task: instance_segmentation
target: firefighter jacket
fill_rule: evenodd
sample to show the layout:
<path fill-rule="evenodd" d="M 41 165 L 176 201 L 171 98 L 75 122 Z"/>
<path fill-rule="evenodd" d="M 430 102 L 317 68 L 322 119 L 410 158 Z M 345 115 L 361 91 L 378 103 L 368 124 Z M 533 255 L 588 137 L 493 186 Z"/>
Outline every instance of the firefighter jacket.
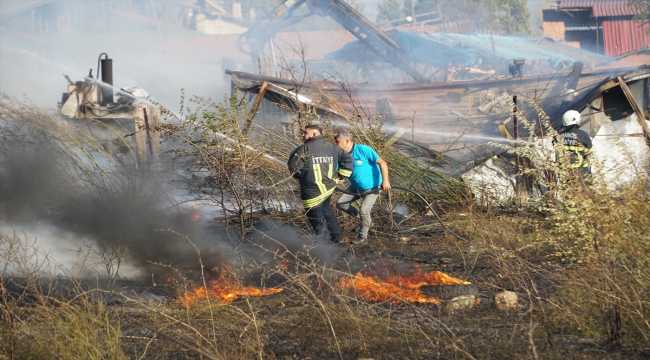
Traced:
<path fill-rule="evenodd" d="M 320 204 L 331 195 L 334 191 L 338 182 L 339 176 L 347 178 L 351 175 L 353 167 L 353 161 L 350 155 L 341 148 L 334 144 L 323 139 L 322 136 L 316 136 L 307 140 L 304 145 L 300 146 L 293 151 L 289 157 L 288 166 L 293 177 L 299 180 L 303 205 L 307 210 Z"/>
<path fill-rule="evenodd" d="M 589 163 L 587 159 L 591 151 L 592 145 L 591 139 L 586 132 L 582 130 L 576 125 L 571 125 L 564 130 L 560 135 L 562 136 L 564 149 L 571 153 L 571 161 L 570 168 L 575 168 L 590 167 Z"/>

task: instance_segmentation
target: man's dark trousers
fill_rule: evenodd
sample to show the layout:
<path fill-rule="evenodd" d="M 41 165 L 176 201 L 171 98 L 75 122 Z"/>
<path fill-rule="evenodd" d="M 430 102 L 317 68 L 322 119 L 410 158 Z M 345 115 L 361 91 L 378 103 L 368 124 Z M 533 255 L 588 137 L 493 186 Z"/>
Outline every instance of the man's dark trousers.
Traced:
<path fill-rule="evenodd" d="M 324 229 L 327 228 L 330 235 L 330 239 L 335 240 L 340 240 L 342 237 L 342 233 L 339 224 L 330 204 L 331 196 L 326 198 L 323 202 L 316 206 L 309 209 L 306 214 L 308 219 L 316 234 L 320 236 L 324 233 Z"/>

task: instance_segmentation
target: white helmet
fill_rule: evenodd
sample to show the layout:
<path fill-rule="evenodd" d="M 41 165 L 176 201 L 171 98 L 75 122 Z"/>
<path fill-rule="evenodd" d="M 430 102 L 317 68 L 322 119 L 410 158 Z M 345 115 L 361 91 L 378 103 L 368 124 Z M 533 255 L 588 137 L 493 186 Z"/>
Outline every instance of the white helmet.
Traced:
<path fill-rule="evenodd" d="M 579 112 L 574 110 L 570 110 L 566 112 L 565 112 L 562 117 L 562 121 L 564 126 L 567 127 L 571 125 L 576 125 L 579 123 L 580 119 L 581 116 Z"/>

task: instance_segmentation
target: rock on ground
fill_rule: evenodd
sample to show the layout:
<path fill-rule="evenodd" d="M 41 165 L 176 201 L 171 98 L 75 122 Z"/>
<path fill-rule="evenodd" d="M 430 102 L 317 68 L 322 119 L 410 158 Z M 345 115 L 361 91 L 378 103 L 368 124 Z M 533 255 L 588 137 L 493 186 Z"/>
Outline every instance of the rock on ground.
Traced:
<path fill-rule="evenodd" d="M 503 311 L 516 310 L 518 303 L 518 296 L 515 292 L 509 291 L 503 291 L 495 295 L 494 303 L 498 309 Z"/>
<path fill-rule="evenodd" d="M 455 311 L 471 309 L 475 303 L 475 295 L 463 295 L 455 297 L 449 301 L 446 305 L 446 310 L 451 311 Z"/>

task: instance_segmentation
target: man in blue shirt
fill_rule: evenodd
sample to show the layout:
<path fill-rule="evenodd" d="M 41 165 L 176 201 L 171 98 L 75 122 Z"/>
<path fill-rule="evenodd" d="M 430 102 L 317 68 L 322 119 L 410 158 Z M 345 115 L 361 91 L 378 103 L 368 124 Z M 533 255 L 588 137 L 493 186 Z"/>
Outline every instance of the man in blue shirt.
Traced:
<path fill-rule="evenodd" d="M 349 178 L 350 186 L 346 192 L 340 196 L 337 202 L 337 207 L 343 211 L 361 220 L 358 237 L 352 242 L 355 244 L 363 244 L 368 242 L 368 232 L 371 225 L 371 210 L 379 195 L 380 190 L 389 190 L 391 187 L 389 180 L 387 163 L 369 146 L 360 144 L 356 144 L 353 142 L 350 134 L 340 134 L 335 137 L 336 144 L 351 155 L 354 163 L 352 174 Z M 359 210 L 350 204 L 361 198 L 361 205 Z"/>

